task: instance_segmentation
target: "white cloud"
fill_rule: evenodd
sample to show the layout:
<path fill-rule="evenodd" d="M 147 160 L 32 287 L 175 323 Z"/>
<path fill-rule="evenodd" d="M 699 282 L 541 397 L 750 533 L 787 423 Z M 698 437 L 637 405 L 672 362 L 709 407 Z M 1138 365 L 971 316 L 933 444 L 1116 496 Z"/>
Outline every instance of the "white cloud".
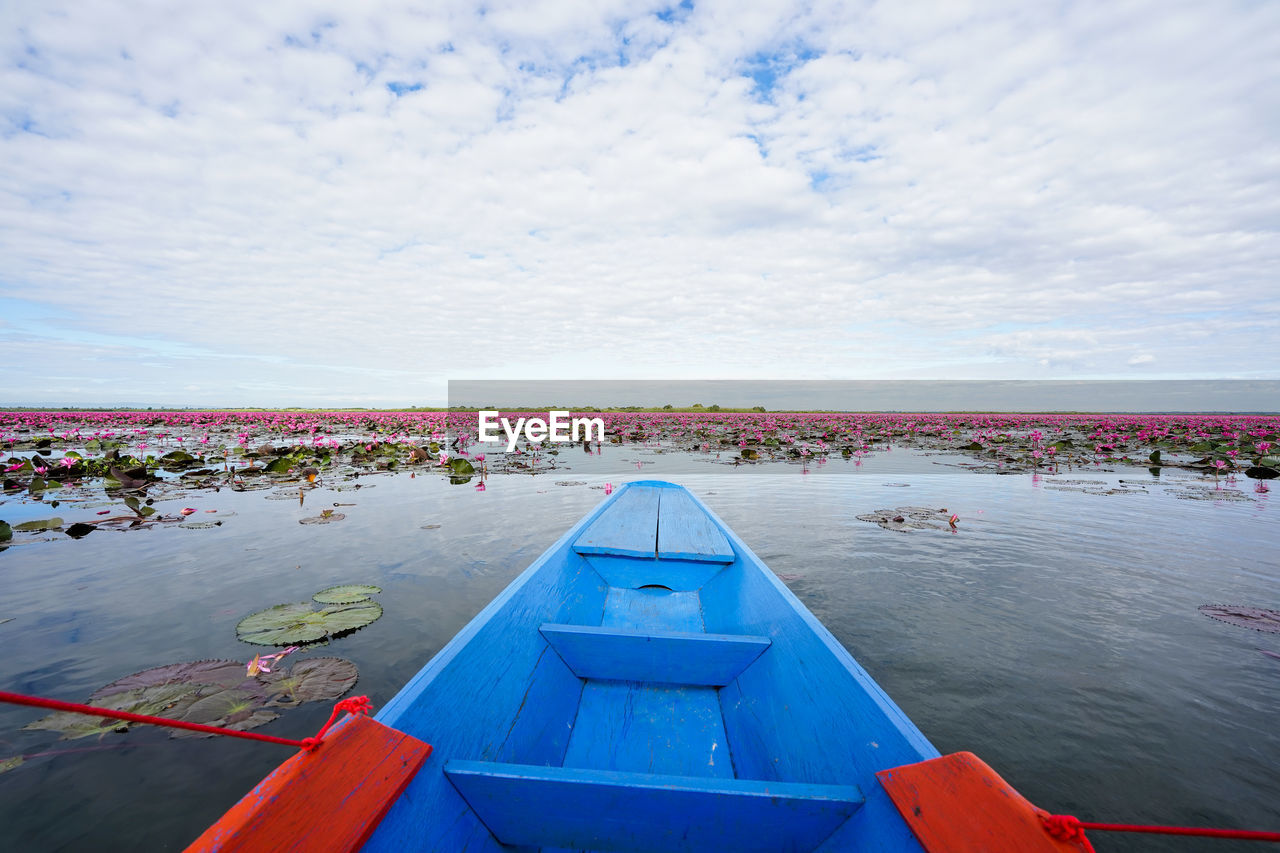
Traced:
<path fill-rule="evenodd" d="M 263 404 L 427 401 L 453 376 L 986 377 L 1165 376 L 1280 377 L 1276 350 L 1258 345 L 1278 332 L 1280 102 L 1268 80 L 1280 15 L 1275 4 L 1078 4 L 1067 8 L 876 4 L 746 8 L 721 1 L 671 8 L 659 4 L 546 2 L 476 5 L 216 4 L 172 10 L 106 3 L 8 5 L 0 33 L 0 347 L 12 375 L 2 399 L 70 403 L 101 380 L 121 400 Z M 141 338 L 156 369 L 132 369 Z M 91 377 L 82 366 L 91 349 L 101 361 Z"/>

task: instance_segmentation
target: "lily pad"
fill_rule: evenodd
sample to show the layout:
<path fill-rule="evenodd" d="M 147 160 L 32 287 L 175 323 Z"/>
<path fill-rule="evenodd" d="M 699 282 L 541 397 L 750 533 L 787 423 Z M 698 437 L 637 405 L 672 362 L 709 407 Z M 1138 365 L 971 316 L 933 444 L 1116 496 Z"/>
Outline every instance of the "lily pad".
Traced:
<path fill-rule="evenodd" d="M 0 773 L 8 772 L 16 768 L 25 762 L 25 756 L 18 755 L 3 759 L 0 759 Z"/>
<path fill-rule="evenodd" d="M 243 641 L 260 645 L 290 645 L 314 642 L 327 637 L 364 627 L 379 618 L 383 611 L 380 605 L 371 601 L 362 601 L 353 604 L 328 606 L 318 611 L 312 610 L 309 602 L 281 604 L 245 617 L 237 626 L 237 637 Z"/>
<path fill-rule="evenodd" d="M 190 662 L 181 662 L 147 669 L 125 677 L 100 688 L 91 695 L 89 703 L 94 704 L 102 698 L 120 693 L 151 687 L 175 685 L 214 686 L 225 688 L 245 688 L 253 679 L 247 675 L 245 664 L 238 660 L 220 659 L 212 659 Z"/>
<path fill-rule="evenodd" d="M 453 475 L 458 476 L 467 475 L 475 473 L 475 468 L 469 460 L 461 457 L 454 457 L 449 460 L 448 465 Z"/>
<path fill-rule="evenodd" d="M 65 533 L 73 538 L 81 538 L 87 535 L 97 529 L 94 525 L 83 523 L 75 523 L 66 529 Z"/>
<path fill-rule="evenodd" d="M 51 519 L 30 521 L 17 524 L 12 527 L 13 530 L 28 532 L 40 532 L 48 530 L 56 530 L 62 527 L 63 521 L 59 516 Z"/>
<path fill-rule="evenodd" d="M 190 685 L 178 684 L 166 684 L 129 690 L 110 695 L 94 703 L 96 707 L 155 716 L 170 716 L 164 712 L 172 710 L 182 699 L 192 697 L 194 691 Z M 37 720 L 23 727 L 27 730 L 44 730 L 60 732 L 64 740 L 103 734 L 115 730 L 123 730 L 134 724 L 129 721 L 58 711 Z"/>
<path fill-rule="evenodd" d="M 314 524 L 326 524 L 345 519 L 345 514 L 326 510 L 321 515 L 300 519 L 298 523 L 307 525 Z"/>
<path fill-rule="evenodd" d="M 875 523 L 886 529 L 904 532 L 925 529 L 948 530 L 951 526 L 949 522 L 950 515 L 946 509 L 935 509 L 911 506 L 906 506 L 893 509 L 883 509 L 857 516 L 858 520 Z"/>
<path fill-rule="evenodd" d="M 324 604 L 348 604 L 368 600 L 370 596 L 382 592 L 381 588 L 374 585 L 354 584 L 332 586 L 315 594 L 312 600 Z"/>
<path fill-rule="evenodd" d="M 259 693 L 231 688 L 225 688 L 202 695 L 187 706 L 179 718 L 185 721 L 218 726 L 235 730 L 245 730 L 259 726 L 277 718 L 278 714 L 258 707 L 262 700 Z M 208 737 L 213 735 L 187 730 L 175 730 L 173 737 Z"/>
<path fill-rule="evenodd" d="M 1246 606 L 1224 605 L 1203 605 L 1198 608 L 1199 612 L 1216 620 L 1238 626 L 1269 633 L 1280 633 L 1280 611 Z"/>
<path fill-rule="evenodd" d="M 358 679 L 358 669 L 351 661 L 334 657 L 320 657 L 300 661 L 280 678 L 271 683 L 277 694 L 269 704 L 283 706 L 294 706 L 304 702 L 330 700 L 339 698 L 352 688 Z"/>
<path fill-rule="evenodd" d="M 189 521 L 179 523 L 178 527 L 188 529 L 207 529 L 221 526 L 221 521 Z"/>
<path fill-rule="evenodd" d="M 7 542 L 13 538 L 13 531 L 11 526 L 5 521 L 0 521 L 0 542 Z"/>

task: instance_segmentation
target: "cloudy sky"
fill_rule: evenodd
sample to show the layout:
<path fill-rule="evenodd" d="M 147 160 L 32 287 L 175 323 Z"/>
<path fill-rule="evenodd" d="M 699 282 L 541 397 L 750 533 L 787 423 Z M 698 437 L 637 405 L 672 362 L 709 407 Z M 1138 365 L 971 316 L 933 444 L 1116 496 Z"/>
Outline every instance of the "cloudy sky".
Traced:
<path fill-rule="evenodd" d="M 0 404 L 402 405 L 443 403 L 447 379 L 837 379 L 1276 379 L 1280 371 L 1280 2 L 765 3 L 580 0 L 445 3 L 113 3 L 8 0 L 0 11 Z"/>

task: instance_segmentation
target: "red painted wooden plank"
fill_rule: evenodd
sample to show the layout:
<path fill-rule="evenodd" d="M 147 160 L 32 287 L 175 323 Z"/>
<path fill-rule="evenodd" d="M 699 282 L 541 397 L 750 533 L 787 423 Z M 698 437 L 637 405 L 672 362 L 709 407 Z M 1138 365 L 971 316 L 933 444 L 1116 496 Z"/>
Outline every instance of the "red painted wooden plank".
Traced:
<path fill-rule="evenodd" d="M 973 753 L 960 752 L 918 763 L 880 771 L 877 776 L 922 846 L 930 853 L 1005 853 L 1079 853 L 1087 849 L 1076 842 L 1058 841 L 1045 831 L 1036 808 Z"/>
<path fill-rule="evenodd" d="M 236 851 L 289 851 L 313 853 L 346 853 L 360 848 L 431 752 L 432 746 L 363 716 L 352 716 L 328 734 L 320 747 L 312 752 L 299 752 L 279 766 L 188 847 L 186 853 L 232 853 Z"/>

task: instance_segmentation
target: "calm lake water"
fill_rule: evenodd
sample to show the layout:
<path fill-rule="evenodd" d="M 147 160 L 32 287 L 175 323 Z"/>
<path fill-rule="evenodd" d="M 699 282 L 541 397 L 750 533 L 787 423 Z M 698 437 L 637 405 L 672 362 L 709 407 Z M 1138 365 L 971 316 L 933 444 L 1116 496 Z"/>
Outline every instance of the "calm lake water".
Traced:
<path fill-rule="evenodd" d="M 1142 468 L 1001 476 L 974 474 L 949 466 L 963 459 L 894 449 L 863 461 L 733 468 L 693 456 L 633 448 L 606 448 L 603 456 L 565 455 L 567 467 L 549 475 L 489 477 L 486 490 L 406 473 L 360 477 L 360 489 L 314 489 L 304 499 L 270 499 L 271 491 L 200 493 L 159 507 L 169 513 L 182 505 L 234 514 L 220 528 L 101 531 L 77 542 L 58 535 L 0 552 L 0 688 L 81 702 L 99 686 L 141 669 L 177 661 L 249 657 L 266 649 L 237 642 L 234 626 L 244 615 L 340 583 L 376 583 L 384 617 L 317 652 L 352 659 L 362 672 L 356 690 L 381 705 L 505 585 L 604 497 L 603 482 L 661 478 L 687 485 L 739 534 L 858 659 L 942 752 L 974 750 L 1040 807 L 1096 820 L 1280 829 L 1280 659 L 1280 638 L 1207 619 L 1195 609 L 1206 602 L 1280 607 L 1280 522 L 1277 493 L 1258 494 L 1247 479 L 1235 484 L 1242 500 L 1183 500 L 1209 481 L 1168 470 L 1158 479 Z M 0 757 L 62 749 L 121 747 L 35 758 L 0 777 L 0 850 L 180 850 L 286 756 L 289 748 L 224 738 L 173 740 L 154 727 L 72 741 L 21 728 L 41 712 L 0 704 Z M 961 517 L 956 531 L 894 532 L 855 517 L 898 506 L 945 507 Z M 1098 850 L 1256 850 L 1252 844 L 1092 834 Z M 308 703 L 258 730 L 295 739 L 315 733 L 332 703 Z M 296 522 L 338 502 L 346 520 L 320 527 Z M 0 511 L 10 522 L 53 513 L 10 503 Z M 1129 493 L 1092 494 L 1112 485 Z"/>

